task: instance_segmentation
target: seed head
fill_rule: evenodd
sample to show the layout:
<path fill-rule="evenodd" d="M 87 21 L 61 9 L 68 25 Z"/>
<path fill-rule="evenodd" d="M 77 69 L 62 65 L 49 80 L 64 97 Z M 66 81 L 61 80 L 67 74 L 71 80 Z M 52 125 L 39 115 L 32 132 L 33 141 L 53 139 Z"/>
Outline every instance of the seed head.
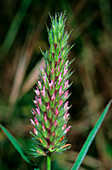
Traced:
<path fill-rule="evenodd" d="M 69 61 L 67 58 L 71 47 L 69 46 L 67 41 L 69 37 L 68 33 L 64 31 L 65 23 L 65 13 L 61 13 L 59 14 L 55 14 L 55 18 L 51 17 L 51 27 L 48 31 L 48 35 L 49 43 L 50 46 L 48 51 L 42 53 L 44 57 L 45 61 L 45 67 L 46 65 L 45 71 L 43 68 L 39 68 L 40 72 L 40 80 L 38 80 L 37 85 L 35 90 L 35 94 L 36 94 L 34 102 L 35 106 L 35 109 L 32 109 L 32 113 L 34 117 L 34 122 L 31 118 L 30 120 L 33 127 L 33 132 L 31 132 L 31 133 L 35 140 L 36 141 L 34 145 L 32 150 L 35 152 L 31 153 L 36 156 L 49 155 L 56 152 L 60 152 L 70 148 L 71 144 L 66 144 L 66 133 L 70 130 L 71 126 L 67 126 L 69 118 L 69 114 L 68 112 L 69 108 L 68 103 L 69 92 L 68 88 L 70 87 L 68 78 L 69 78 L 71 74 L 69 70 Z"/>

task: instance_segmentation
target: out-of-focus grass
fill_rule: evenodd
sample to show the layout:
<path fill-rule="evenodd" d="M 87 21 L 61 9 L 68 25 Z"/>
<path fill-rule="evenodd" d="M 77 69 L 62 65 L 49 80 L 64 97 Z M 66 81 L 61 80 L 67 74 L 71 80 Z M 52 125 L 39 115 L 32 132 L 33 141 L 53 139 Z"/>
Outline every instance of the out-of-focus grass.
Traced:
<path fill-rule="evenodd" d="M 55 12 L 57 12 L 66 10 L 67 16 L 67 25 L 66 27 L 68 31 L 72 31 L 69 42 L 76 44 L 69 57 L 71 61 L 74 57 L 76 58 L 75 62 L 71 64 L 72 70 L 76 70 L 69 80 L 74 82 L 70 90 L 72 93 L 70 100 L 72 107 L 70 111 L 72 128 L 68 136 L 69 143 L 73 143 L 71 150 L 60 155 L 53 156 L 53 169 L 60 169 L 57 167 L 67 167 L 68 170 L 72 166 L 77 153 L 81 148 L 93 125 L 96 121 L 99 115 L 108 101 L 112 96 L 112 37 L 112 22 L 111 24 L 112 16 L 112 4 L 110 0 L 102 0 L 98 1 L 94 0 L 68 1 L 69 0 L 55 1 L 26 1 L 24 0 L 20 2 L 18 1 L 7 0 L 1 2 L 0 19 L 1 17 L 0 30 L 0 51 L 1 49 L 0 58 L 0 123 L 7 127 L 19 141 L 20 143 L 24 145 L 27 150 L 31 145 L 31 139 L 29 133 L 31 129 L 29 121 L 31 115 L 30 111 L 32 107 L 33 103 L 34 94 L 32 89 L 38 76 L 38 70 L 36 73 L 36 64 L 43 65 L 42 56 L 39 51 L 39 45 L 44 50 L 48 47 L 47 43 L 47 33 L 45 23 L 50 27 L 48 13 L 49 11 L 53 16 Z M 112 130 L 111 126 L 112 122 L 112 113 L 108 114 L 96 138 L 91 147 L 87 157 L 85 159 L 80 169 L 99 169 L 103 170 L 112 168 Z M 20 158 L 19 155 L 1 131 L 0 132 L 0 167 L 2 170 L 13 169 L 31 169 L 31 167 Z M 44 158 L 39 158 L 37 161 L 43 170 L 45 167 Z M 18 14 L 20 16 L 18 21 L 17 18 Z M 64 160 L 61 163 L 60 160 Z"/>
<path fill-rule="evenodd" d="M 9 51 L 11 47 L 14 42 L 16 36 L 18 32 L 20 27 L 25 15 L 26 15 L 26 13 L 30 5 L 32 0 L 22 0 L 19 8 L 13 19 L 12 23 L 10 25 L 9 29 L 5 38 L 0 49 L 0 53 L 2 54 L 2 58 L 6 56 Z"/>

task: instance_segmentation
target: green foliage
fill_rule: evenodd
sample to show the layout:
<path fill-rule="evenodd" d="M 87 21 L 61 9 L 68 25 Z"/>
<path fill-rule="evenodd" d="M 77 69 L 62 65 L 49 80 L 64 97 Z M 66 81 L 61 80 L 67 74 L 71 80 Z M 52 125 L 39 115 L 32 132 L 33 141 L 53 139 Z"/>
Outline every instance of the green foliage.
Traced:
<path fill-rule="evenodd" d="M 17 12 L 12 22 L 12 24 L 11 24 L 8 32 L 3 43 L 2 47 L 0 48 L 1 52 L 4 52 L 1 54 L 5 55 L 3 54 L 7 55 L 8 51 L 10 50 L 11 46 L 13 43 L 18 32 L 22 22 L 27 11 L 32 1 L 33 0 L 22 0 L 20 7 Z"/>
<path fill-rule="evenodd" d="M 101 125 L 101 124 L 103 121 L 105 117 L 112 102 L 112 99 L 108 104 L 99 118 L 96 123 L 94 127 L 90 133 L 81 150 L 72 168 L 72 170 L 78 170 L 80 166 L 80 165 L 82 162 L 90 146 L 92 142 L 95 137 L 95 136 Z"/>
<path fill-rule="evenodd" d="M 30 157 L 26 152 L 24 149 L 19 143 L 11 134 L 4 126 L 0 125 L 0 127 L 6 135 L 16 149 L 20 154 L 23 159 L 28 163 L 34 166 L 34 163 Z"/>

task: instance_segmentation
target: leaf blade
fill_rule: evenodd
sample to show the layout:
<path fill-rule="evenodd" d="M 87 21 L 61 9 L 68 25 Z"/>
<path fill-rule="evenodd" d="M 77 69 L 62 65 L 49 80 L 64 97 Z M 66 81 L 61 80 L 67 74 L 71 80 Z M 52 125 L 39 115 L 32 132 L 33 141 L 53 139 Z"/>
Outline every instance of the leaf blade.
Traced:
<path fill-rule="evenodd" d="M 72 170 L 78 170 L 78 169 L 82 162 L 91 144 L 95 136 L 101 125 L 101 124 L 103 121 L 106 115 L 106 113 L 107 113 L 112 102 L 112 99 L 107 105 L 101 115 L 97 121 L 95 125 L 91 131 L 84 144 L 75 162 L 72 168 Z"/>
<path fill-rule="evenodd" d="M 24 149 L 19 143 L 12 135 L 4 126 L 0 124 L 0 126 L 2 130 L 8 138 L 13 145 L 20 154 L 25 161 L 31 165 L 34 165 L 35 167 L 34 163 L 30 157 L 26 152 Z"/>

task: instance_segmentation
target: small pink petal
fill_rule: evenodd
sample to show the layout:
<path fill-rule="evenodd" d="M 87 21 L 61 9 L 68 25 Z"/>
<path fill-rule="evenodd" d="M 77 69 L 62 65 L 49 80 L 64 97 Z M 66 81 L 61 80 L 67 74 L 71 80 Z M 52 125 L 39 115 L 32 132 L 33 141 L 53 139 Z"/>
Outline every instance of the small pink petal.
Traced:
<path fill-rule="evenodd" d="M 62 61 L 62 66 L 64 62 L 64 58 Z"/>
<path fill-rule="evenodd" d="M 67 98 L 69 90 L 67 90 L 64 95 L 65 98 Z"/>
<path fill-rule="evenodd" d="M 65 129 L 67 124 L 65 123 L 62 128 L 63 131 Z"/>
<path fill-rule="evenodd" d="M 33 120 L 31 118 L 30 120 L 32 125 L 34 126 L 35 125 Z"/>
<path fill-rule="evenodd" d="M 52 78 L 51 83 L 49 83 L 50 90 L 51 89 L 52 89 L 54 81 Z"/>
<path fill-rule="evenodd" d="M 65 64 L 64 68 L 66 68 L 69 62 L 69 60 L 67 60 Z"/>
<path fill-rule="evenodd" d="M 57 126 L 57 121 L 55 119 L 54 124 L 54 126 Z"/>
<path fill-rule="evenodd" d="M 41 98 L 38 98 L 38 102 L 41 106 L 42 104 Z"/>
<path fill-rule="evenodd" d="M 53 138 L 55 135 L 54 131 L 52 134 Z"/>
<path fill-rule="evenodd" d="M 38 99 L 36 95 L 35 97 L 34 104 L 37 105 L 38 101 Z"/>
<path fill-rule="evenodd" d="M 38 133 L 36 129 L 37 128 L 33 128 L 35 134 L 37 135 Z"/>
<path fill-rule="evenodd" d="M 40 111 L 39 108 L 36 108 L 36 111 L 38 115 L 40 115 Z"/>
<path fill-rule="evenodd" d="M 67 74 L 68 70 L 69 69 L 64 69 L 64 76 Z"/>
<path fill-rule="evenodd" d="M 51 71 L 51 73 L 54 74 L 54 70 L 52 66 Z"/>
<path fill-rule="evenodd" d="M 60 99 L 59 104 L 59 106 L 61 106 L 63 102 L 62 103 L 62 99 Z"/>
<path fill-rule="evenodd" d="M 62 80 L 61 75 L 61 74 L 60 72 L 59 79 L 59 84 L 60 84 Z"/>
<path fill-rule="evenodd" d="M 41 90 L 42 86 L 42 85 L 40 81 L 38 81 L 38 84 Z"/>
<path fill-rule="evenodd" d="M 58 107 L 57 107 L 55 112 L 55 116 L 57 116 L 59 114 Z"/>
<path fill-rule="evenodd" d="M 50 110 L 50 104 L 48 102 L 46 109 L 47 107 L 47 110 Z"/>
<path fill-rule="evenodd" d="M 35 100 L 33 101 L 35 105 L 36 103 L 37 105 L 37 100 L 38 100 L 37 96 L 35 96 Z"/>
<path fill-rule="evenodd" d="M 47 121 L 47 116 L 45 112 L 44 119 L 46 123 Z"/>
<path fill-rule="evenodd" d="M 62 89 L 62 85 L 61 84 L 59 91 L 59 95 L 60 97 L 63 93 Z"/>
<path fill-rule="evenodd" d="M 67 128 L 64 133 L 66 133 L 70 130 L 71 126 L 67 127 Z"/>
<path fill-rule="evenodd" d="M 33 107 L 32 109 L 32 113 L 35 117 L 36 115 L 36 113 Z"/>
<path fill-rule="evenodd" d="M 65 84 L 64 88 L 65 90 L 68 86 L 69 80 L 68 80 L 64 82 L 66 83 Z"/>
<path fill-rule="evenodd" d="M 43 89 L 41 92 L 41 93 L 45 98 L 45 86 L 44 84 Z"/>
<path fill-rule="evenodd" d="M 38 87 L 36 85 L 36 89 L 35 92 L 37 96 L 40 94 Z"/>
<path fill-rule="evenodd" d="M 37 104 L 37 100 L 33 100 L 34 104 Z"/>
<path fill-rule="evenodd" d="M 41 65 L 41 70 L 44 74 L 44 70 L 42 66 Z"/>
<path fill-rule="evenodd" d="M 38 127 L 38 120 L 35 118 L 34 119 L 35 123 Z"/>
<path fill-rule="evenodd" d="M 54 92 L 51 98 L 52 101 L 55 100 L 55 92 Z"/>
<path fill-rule="evenodd" d="M 43 131 L 45 131 L 45 127 L 43 123 L 42 122 L 42 127 Z"/>
<path fill-rule="evenodd" d="M 64 120 L 66 120 L 67 122 L 69 115 L 68 110 L 64 115 Z"/>
<path fill-rule="evenodd" d="M 60 67 L 58 67 L 58 73 L 60 71 Z"/>
<path fill-rule="evenodd" d="M 68 109 L 68 100 L 64 105 L 64 109 Z"/>
<path fill-rule="evenodd" d="M 43 76 L 43 79 L 46 84 L 46 76 Z"/>

